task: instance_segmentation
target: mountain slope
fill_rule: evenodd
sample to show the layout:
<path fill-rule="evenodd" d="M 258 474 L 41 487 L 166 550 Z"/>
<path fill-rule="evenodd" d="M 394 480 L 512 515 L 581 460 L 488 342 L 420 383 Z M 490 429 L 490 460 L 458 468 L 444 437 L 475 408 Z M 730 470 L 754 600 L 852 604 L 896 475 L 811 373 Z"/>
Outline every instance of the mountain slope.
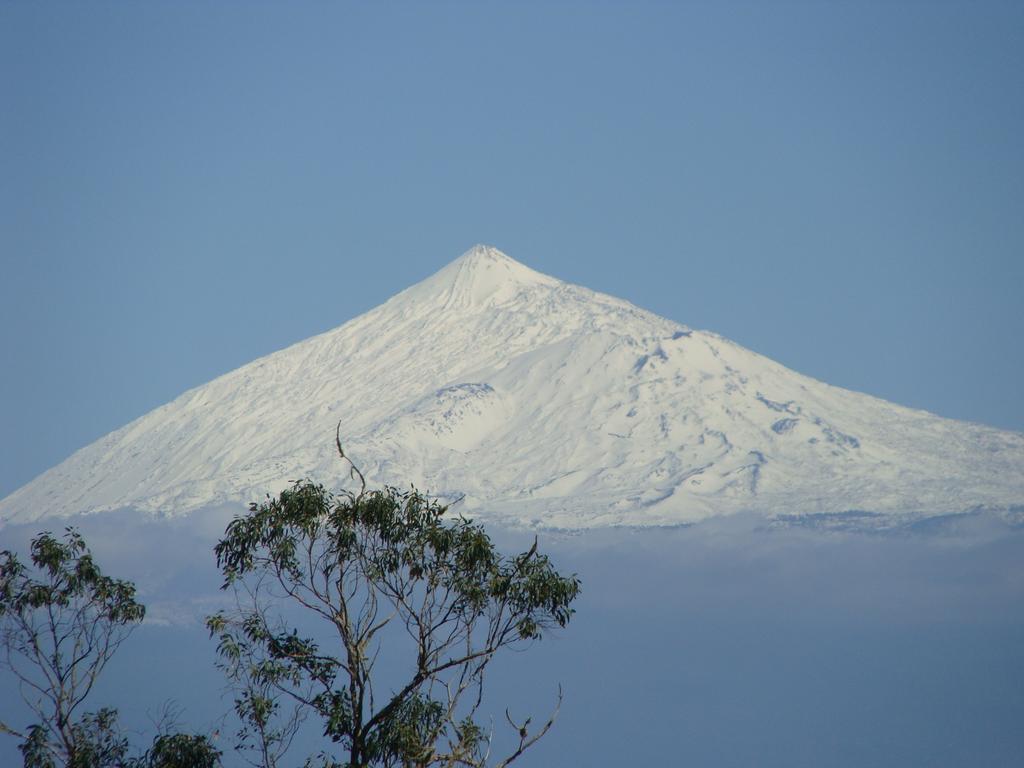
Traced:
<path fill-rule="evenodd" d="M 622 301 L 536 273 L 492 248 L 477 246 L 431 277 L 340 327 L 248 364 L 185 394 L 76 453 L 0 503 L 0 518 L 12 521 L 129 507 L 174 516 L 216 503 L 249 501 L 280 489 L 291 479 L 309 476 L 331 483 L 343 473 L 331 441 L 339 422 L 346 448 L 373 482 L 412 483 L 435 494 L 464 497 L 464 510 L 517 524 L 572 527 L 682 523 L 742 510 L 782 517 L 864 510 L 886 523 L 982 507 L 1004 509 L 1024 503 L 1024 435 L 939 418 L 809 379 L 712 333 L 694 331 Z"/>

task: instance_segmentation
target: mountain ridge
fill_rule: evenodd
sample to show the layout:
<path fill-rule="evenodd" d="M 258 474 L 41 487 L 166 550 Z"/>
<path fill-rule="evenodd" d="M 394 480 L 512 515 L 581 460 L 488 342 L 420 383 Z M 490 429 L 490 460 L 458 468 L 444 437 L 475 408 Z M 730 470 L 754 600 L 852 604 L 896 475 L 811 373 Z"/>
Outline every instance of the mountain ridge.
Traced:
<path fill-rule="evenodd" d="M 872 513 L 873 526 L 978 508 L 1007 509 L 1024 502 L 1024 435 L 946 419 L 815 381 L 708 331 L 694 330 L 618 299 L 538 273 L 489 246 L 476 246 L 432 275 L 345 324 L 258 359 L 195 388 L 81 450 L 0 502 L 0 521 L 38 520 L 37 508 L 60 515 L 125 508 L 176 516 L 211 504 L 243 503 L 281 489 L 291 479 L 308 476 L 331 482 L 342 474 L 333 451 L 333 431 L 339 422 L 347 449 L 372 481 L 415 485 L 448 498 L 463 497 L 468 512 L 515 525 L 566 527 L 689 523 L 720 514 L 751 511 L 774 519 L 861 510 Z"/>

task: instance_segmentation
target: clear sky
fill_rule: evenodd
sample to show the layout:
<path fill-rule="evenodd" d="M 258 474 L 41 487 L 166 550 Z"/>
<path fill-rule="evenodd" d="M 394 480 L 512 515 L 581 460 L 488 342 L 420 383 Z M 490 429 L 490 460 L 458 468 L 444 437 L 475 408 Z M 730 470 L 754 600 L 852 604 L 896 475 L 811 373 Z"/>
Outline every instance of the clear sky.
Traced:
<path fill-rule="evenodd" d="M 693 327 L 711 329 L 813 377 L 955 418 L 1024 431 L 1024 140 L 1024 4 L 1015 3 L 227 3 L 1 3 L 0 24 L 0 497 L 86 444 L 218 374 L 350 319 L 439 268 L 476 242 L 492 243 L 534 269 L 616 295 Z"/>

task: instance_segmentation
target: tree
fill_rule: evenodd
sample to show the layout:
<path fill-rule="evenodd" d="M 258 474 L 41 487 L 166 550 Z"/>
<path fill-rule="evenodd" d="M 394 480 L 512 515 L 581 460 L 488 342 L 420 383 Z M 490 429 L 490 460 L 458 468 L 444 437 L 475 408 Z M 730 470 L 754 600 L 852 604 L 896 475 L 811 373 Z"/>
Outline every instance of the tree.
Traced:
<path fill-rule="evenodd" d="M 220 764 L 221 752 L 214 747 L 206 736 L 183 733 L 168 733 L 155 736 L 152 747 L 140 757 L 132 760 L 125 764 L 124 768 L 218 768 Z"/>
<path fill-rule="evenodd" d="M 0 722 L 0 730 L 20 737 L 26 766 L 71 766 L 81 768 L 118 764 L 123 758 L 128 744 L 116 730 L 116 711 L 108 708 L 78 716 L 78 712 L 116 649 L 144 617 L 145 607 L 135 600 L 135 585 L 103 575 L 80 534 L 68 527 L 62 540 L 43 532 L 31 542 L 30 559 L 38 574 L 36 579 L 12 551 L 0 551 L 0 665 L 10 670 L 18 681 L 22 696 L 39 721 L 23 732 Z"/>
<path fill-rule="evenodd" d="M 322 754 L 323 765 L 356 768 L 367 766 L 483 766 L 490 763 L 491 730 L 476 721 L 488 664 L 499 650 L 537 640 L 552 626 L 564 627 L 574 613 L 571 604 L 581 589 L 577 576 L 561 577 L 536 545 L 514 558 L 500 555 L 482 527 L 463 517 L 448 517 L 448 508 L 416 491 L 392 488 L 368 491 L 362 474 L 350 461 L 350 478 L 358 481 L 360 491 L 332 493 L 313 481 L 303 480 L 232 521 L 215 550 L 225 589 L 235 589 L 238 610 L 209 617 L 207 624 L 217 643 L 223 667 L 240 692 L 235 707 L 245 724 L 243 735 L 255 754 L 254 764 L 272 768 L 279 759 L 297 710 L 311 712 L 321 720 L 324 733 L 348 755 L 343 763 Z M 505 715 L 514 729 L 514 748 L 497 766 L 507 766 L 550 730 L 557 708 L 539 728 Z M 299 608 L 303 631 L 285 621 L 275 605 Z M 338 439 L 339 457 L 348 462 Z"/>
<path fill-rule="evenodd" d="M 61 541 L 46 531 L 31 541 L 30 559 L 38 574 L 34 577 L 13 551 L 0 551 L 0 666 L 7 668 L 17 678 L 22 697 L 39 721 L 20 731 L 0 721 L 0 730 L 19 738 L 25 768 L 213 768 L 219 765 L 220 754 L 205 736 L 167 731 L 156 736 L 150 749 L 137 757 L 128 757 L 129 743 L 119 727 L 117 710 L 107 707 L 78 715 L 104 667 L 145 614 L 145 607 L 135 599 L 135 584 L 103 575 L 80 533 L 68 527 Z"/>

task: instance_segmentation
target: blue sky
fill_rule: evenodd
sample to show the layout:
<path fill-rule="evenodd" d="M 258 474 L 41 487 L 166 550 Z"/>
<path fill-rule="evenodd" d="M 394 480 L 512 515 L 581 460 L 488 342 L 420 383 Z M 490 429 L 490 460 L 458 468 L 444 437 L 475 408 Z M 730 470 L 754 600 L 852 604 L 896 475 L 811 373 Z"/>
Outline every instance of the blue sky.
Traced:
<path fill-rule="evenodd" d="M 199 384 L 257 357 L 342 323 L 436 270 L 476 242 L 492 243 L 535 269 L 617 295 L 683 323 L 714 330 L 810 376 L 940 414 L 1023 431 L 1024 147 L 1024 7 L 1017 3 L 434 3 L 430 4 L 68 3 L 6 2 L 0 6 L 0 491 L 3 496 L 87 443 Z"/>

